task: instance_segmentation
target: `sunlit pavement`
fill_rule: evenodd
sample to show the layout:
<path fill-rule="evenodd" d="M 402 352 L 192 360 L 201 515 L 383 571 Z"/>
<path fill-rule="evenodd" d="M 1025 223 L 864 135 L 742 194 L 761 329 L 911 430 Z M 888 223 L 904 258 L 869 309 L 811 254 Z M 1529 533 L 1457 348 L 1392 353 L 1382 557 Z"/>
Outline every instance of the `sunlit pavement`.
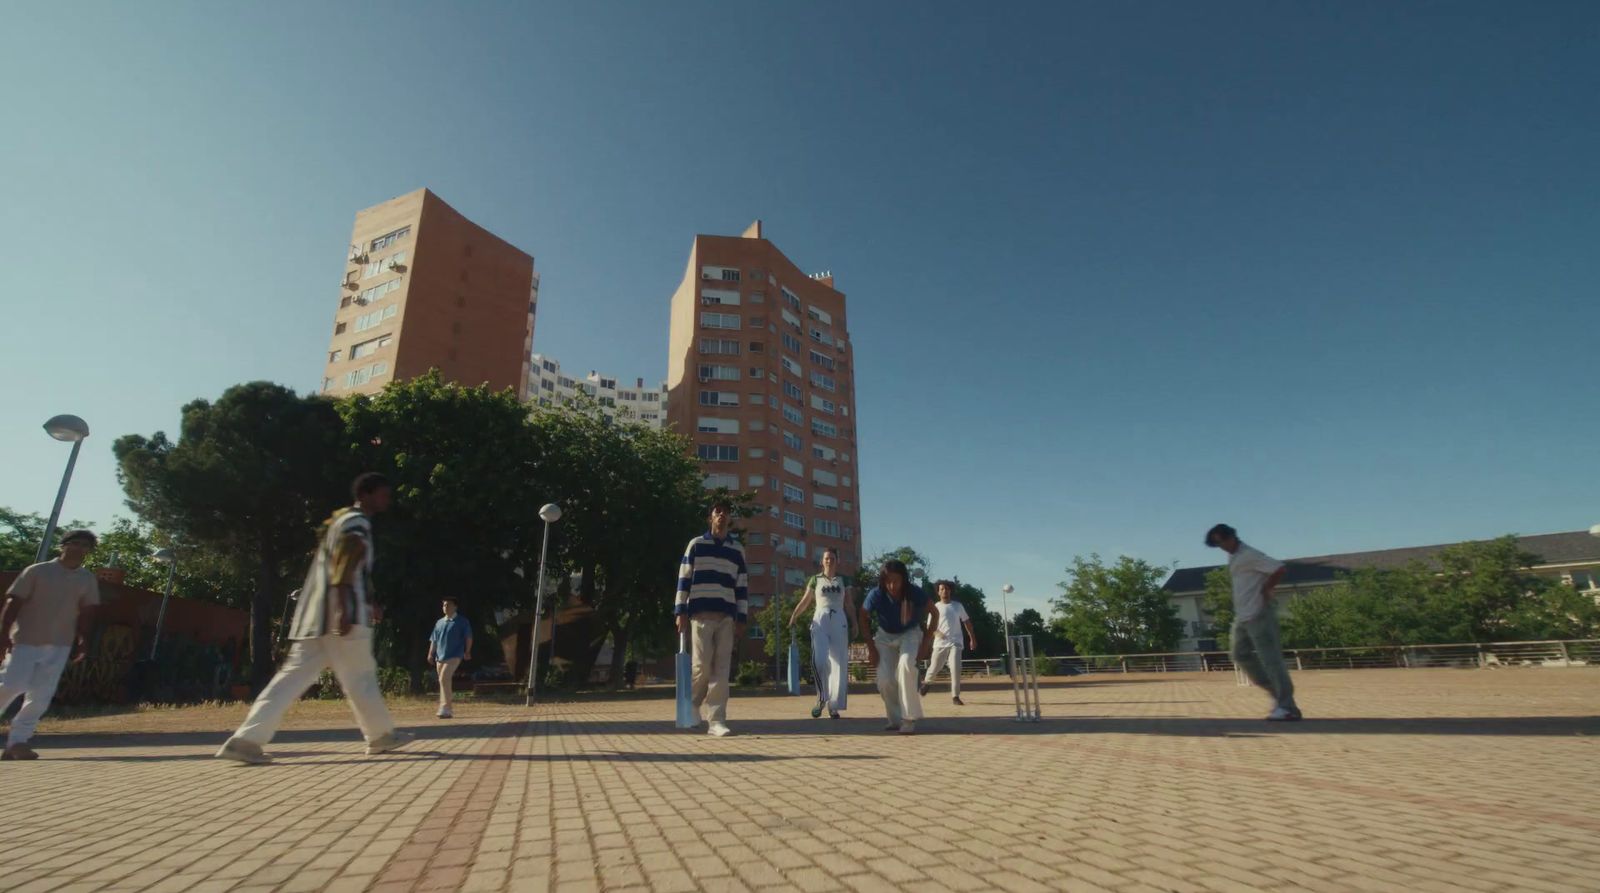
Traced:
<path fill-rule="evenodd" d="M 963 708 L 935 690 L 917 736 L 886 735 L 877 694 L 858 685 L 844 720 L 810 719 L 806 697 L 736 696 L 729 710 L 735 736 L 720 740 L 673 729 L 670 690 L 632 698 L 523 707 L 460 705 L 455 721 L 434 720 L 422 702 L 400 705 L 398 716 L 421 740 L 401 753 L 367 758 L 342 703 L 299 705 L 264 768 L 222 763 L 209 757 L 244 712 L 242 705 L 47 722 L 36 740 L 40 761 L 0 763 L 0 889 L 24 891 L 601 890 L 923 891 L 1460 890 L 1594 891 L 1600 884 L 1600 668 L 1525 669 L 1310 672 L 1295 675 L 1306 722 L 1269 725 L 1262 693 L 1235 685 L 1232 673 L 1077 677 L 1044 680 L 1042 723 L 1013 723 L 1012 691 L 991 680 L 967 684 Z"/>

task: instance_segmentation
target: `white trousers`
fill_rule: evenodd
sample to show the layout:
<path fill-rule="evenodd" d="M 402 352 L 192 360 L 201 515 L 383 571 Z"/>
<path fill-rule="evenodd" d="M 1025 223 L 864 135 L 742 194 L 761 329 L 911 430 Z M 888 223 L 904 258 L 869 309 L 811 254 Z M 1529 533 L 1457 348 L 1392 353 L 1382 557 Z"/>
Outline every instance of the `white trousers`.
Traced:
<path fill-rule="evenodd" d="M 734 616 L 710 612 L 702 612 L 691 619 L 692 672 L 691 695 L 697 719 L 705 712 L 709 721 L 720 723 L 726 720 L 730 686 L 731 656 L 733 651 L 736 628 Z"/>
<path fill-rule="evenodd" d="M 15 644 L 0 671 L 0 713 L 4 712 L 17 697 L 24 697 L 23 703 L 10 725 L 7 746 L 24 744 L 32 738 L 41 717 L 48 709 L 71 651 L 71 645 L 33 645 Z"/>
<path fill-rule="evenodd" d="M 881 630 L 874 636 L 880 658 L 877 670 L 877 685 L 890 722 L 897 724 L 905 720 L 919 720 L 924 718 L 918 683 L 917 659 L 922 639 L 922 629 L 913 627 L 899 634 L 891 634 Z"/>
<path fill-rule="evenodd" d="M 942 666 L 947 665 L 951 675 L 951 692 L 953 697 L 960 698 L 960 664 L 963 647 L 952 640 L 936 638 L 932 649 L 931 656 L 924 680 L 924 684 L 932 684 Z"/>
<path fill-rule="evenodd" d="M 819 701 L 825 701 L 829 709 L 841 711 L 847 707 L 849 679 L 848 669 L 849 625 L 844 613 L 838 610 L 816 612 L 812 620 L 810 629 L 815 675 Z"/>
<path fill-rule="evenodd" d="M 346 636 L 326 635 L 318 638 L 294 641 L 282 666 L 254 703 L 248 715 L 233 737 L 264 746 L 270 742 L 286 713 L 317 680 L 324 669 L 331 668 L 349 702 L 363 736 L 370 742 L 393 731 L 394 725 L 379 688 L 376 663 L 372 651 L 372 629 L 359 624 Z"/>
<path fill-rule="evenodd" d="M 453 707 L 453 678 L 456 671 L 462 662 L 463 658 L 458 657 L 436 662 L 437 677 L 439 685 L 439 709 L 449 709 Z"/>

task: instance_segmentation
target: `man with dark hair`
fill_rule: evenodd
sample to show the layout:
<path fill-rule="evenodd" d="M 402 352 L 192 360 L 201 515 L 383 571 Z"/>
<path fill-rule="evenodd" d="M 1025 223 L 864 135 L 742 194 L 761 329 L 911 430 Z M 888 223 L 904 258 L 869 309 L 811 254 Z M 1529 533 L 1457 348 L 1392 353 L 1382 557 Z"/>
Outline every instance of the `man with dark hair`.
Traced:
<path fill-rule="evenodd" d="M 961 603 L 955 600 L 956 584 L 950 580 L 941 580 L 934 584 L 938 602 L 933 606 L 938 618 L 933 630 L 934 642 L 926 673 L 919 692 L 925 697 L 942 666 L 948 666 L 951 679 L 951 691 L 953 703 L 959 706 L 965 706 L 960 696 L 960 666 L 964 647 L 974 648 L 977 640 L 969 616 Z"/>
<path fill-rule="evenodd" d="M 436 717 L 443 719 L 453 718 L 453 676 L 464 660 L 470 660 L 473 641 L 471 623 L 459 613 L 456 599 L 448 596 L 442 600 L 441 607 L 443 615 L 436 623 L 430 637 L 427 660 L 436 666 L 439 689 L 439 705 Z"/>
<path fill-rule="evenodd" d="M 263 750 L 288 710 L 317 679 L 330 666 L 350 704 L 367 743 L 367 754 L 379 754 L 398 749 L 414 737 L 396 730 L 381 693 L 372 648 L 372 625 L 381 619 L 381 612 L 373 602 L 370 578 L 375 559 L 370 516 L 388 510 L 393 496 L 388 480 L 378 473 L 360 475 L 351 486 L 355 505 L 336 511 L 326 523 L 293 615 L 288 636 L 294 642 L 280 670 L 258 697 L 243 724 L 215 755 L 219 758 L 254 764 L 271 762 Z"/>
<path fill-rule="evenodd" d="M 1269 692 L 1274 697 L 1274 708 L 1266 719 L 1273 721 L 1298 721 L 1303 717 L 1294 699 L 1293 685 L 1282 654 L 1278 619 L 1274 600 L 1275 588 L 1284 577 L 1285 565 L 1241 541 L 1235 529 L 1225 524 L 1217 524 L 1206 533 L 1206 546 L 1222 549 L 1229 554 L 1228 564 L 1235 615 L 1231 631 L 1231 655 L 1235 665 L 1241 668 L 1253 683 Z"/>
<path fill-rule="evenodd" d="M 690 636 L 692 656 L 692 699 L 697 720 L 703 708 L 709 708 L 709 734 L 719 738 L 732 733 L 726 724 L 726 707 L 730 691 L 731 657 L 735 640 L 743 636 L 748 614 L 747 569 L 743 546 L 729 536 L 733 509 L 727 501 L 716 500 L 710 508 L 708 532 L 690 541 L 680 564 L 674 609 L 678 634 Z"/>
<path fill-rule="evenodd" d="M 69 530 L 61 539 L 59 558 L 26 567 L 9 588 L 4 606 L 0 611 L 0 691 L 0 715 L 20 696 L 24 702 L 11 722 L 6 748 L 0 755 L 0 760 L 33 760 L 39 757 L 28 745 L 40 718 L 47 711 L 67 662 L 85 657 L 87 635 L 93 607 L 99 604 L 98 579 L 83 564 L 98 541 L 89 529 Z"/>

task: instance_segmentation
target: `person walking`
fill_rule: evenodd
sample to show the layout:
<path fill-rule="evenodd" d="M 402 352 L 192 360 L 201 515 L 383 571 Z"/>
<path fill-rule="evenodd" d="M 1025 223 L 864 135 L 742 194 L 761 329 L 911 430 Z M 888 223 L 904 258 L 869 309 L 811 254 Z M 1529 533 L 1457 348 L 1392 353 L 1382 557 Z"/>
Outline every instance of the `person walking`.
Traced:
<path fill-rule="evenodd" d="M 473 640 L 471 623 L 459 614 L 456 599 L 446 597 L 441 604 L 443 615 L 437 622 L 431 634 L 427 660 L 435 665 L 439 687 L 439 705 L 436 717 L 443 719 L 453 718 L 453 677 L 462 662 L 471 659 Z"/>
<path fill-rule="evenodd" d="M 909 581 L 906 564 L 892 558 L 882 565 L 877 586 L 866 595 L 859 612 L 859 625 L 863 634 L 875 624 L 877 633 L 866 637 L 869 665 L 876 667 L 877 686 L 884 701 L 888 720 L 886 730 L 908 735 L 915 733 L 915 723 L 924 717 L 918 682 L 917 662 L 925 644 L 922 628 L 930 622 L 938 622 L 931 601 L 923 591 Z"/>
<path fill-rule="evenodd" d="M 954 600 L 956 587 L 954 581 L 942 580 L 935 585 L 938 601 L 934 606 L 937 622 L 931 655 L 920 693 L 925 696 L 929 687 L 934 682 L 941 667 L 947 665 L 950 673 L 953 704 L 965 706 L 960 696 L 960 666 L 965 643 L 976 643 L 977 639 L 969 616 L 960 602 Z"/>
<path fill-rule="evenodd" d="M 690 636 L 692 659 L 692 701 L 697 719 L 709 712 L 709 734 L 719 738 L 732 733 L 725 721 L 730 690 L 731 658 L 735 640 L 743 636 L 748 616 L 747 568 L 743 546 L 730 536 L 731 504 L 720 500 L 712 503 L 706 533 L 691 540 L 681 561 L 674 606 L 677 633 Z"/>
<path fill-rule="evenodd" d="M 98 542 L 90 530 L 77 529 L 63 535 L 58 558 L 26 567 L 7 590 L 7 598 L 0 612 L 0 657 L 5 658 L 0 670 L 0 715 L 19 697 L 24 699 L 10 726 L 7 742 L 0 760 L 35 760 L 39 755 L 28 745 L 42 716 L 48 710 L 66 665 L 84 659 L 89 625 L 99 600 L 98 579 L 83 564 Z"/>
<path fill-rule="evenodd" d="M 271 762 L 263 747 L 270 742 L 287 711 L 318 678 L 324 669 L 331 667 L 364 735 L 368 755 L 393 751 L 414 739 L 410 733 L 397 731 L 381 694 L 372 647 L 372 624 L 381 619 L 381 610 L 373 603 L 370 577 L 376 559 L 370 517 L 387 510 L 392 502 L 391 485 L 380 473 L 364 473 L 352 483 L 353 506 L 335 511 L 326 523 L 293 616 L 289 635 L 292 644 L 281 668 L 257 698 L 243 723 L 214 756 L 252 765 Z"/>
<path fill-rule="evenodd" d="M 838 550 L 830 546 L 822 554 L 822 573 L 808 579 L 803 595 L 791 615 L 789 624 L 792 628 L 807 607 L 813 607 L 810 634 L 818 698 L 811 711 L 812 718 L 819 718 L 825 708 L 831 718 L 837 719 L 847 706 L 849 680 L 848 671 L 849 642 L 856 637 L 856 617 L 847 579 L 839 574 Z"/>
<path fill-rule="evenodd" d="M 1234 615 L 1230 636 L 1230 649 L 1233 662 L 1245 672 L 1251 682 L 1269 692 L 1274 700 L 1274 707 L 1266 718 L 1271 721 L 1299 721 L 1303 716 L 1295 701 L 1293 684 L 1282 653 L 1274 590 L 1285 574 L 1285 564 L 1240 541 L 1235 528 L 1225 524 L 1217 524 L 1206 533 L 1205 545 L 1227 551 Z"/>

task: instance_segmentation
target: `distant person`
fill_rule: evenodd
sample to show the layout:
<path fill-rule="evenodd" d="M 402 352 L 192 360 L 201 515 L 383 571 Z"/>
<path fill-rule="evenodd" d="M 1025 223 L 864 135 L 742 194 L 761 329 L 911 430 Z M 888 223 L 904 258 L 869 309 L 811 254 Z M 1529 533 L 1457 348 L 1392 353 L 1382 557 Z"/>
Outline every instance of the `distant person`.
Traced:
<path fill-rule="evenodd" d="M 444 719 L 453 718 L 453 677 L 462 662 L 471 659 L 473 640 L 471 623 L 459 614 L 456 599 L 444 598 L 441 604 L 443 615 L 437 622 L 431 634 L 427 660 L 436 666 L 439 689 L 439 705 L 436 716 Z"/>
<path fill-rule="evenodd" d="M 969 616 L 960 602 L 954 600 L 956 587 L 953 581 L 943 580 L 936 584 L 937 602 L 934 606 L 937 621 L 931 655 L 920 693 L 925 696 L 929 687 L 934 682 L 941 667 L 947 665 L 951 676 L 951 691 L 953 704 L 965 705 L 960 696 L 960 668 L 964 645 L 969 642 L 975 644 L 977 639 Z"/>
<path fill-rule="evenodd" d="M 1303 716 L 1295 702 L 1293 685 L 1282 652 L 1274 589 L 1285 575 L 1285 565 L 1241 541 L 1233 527 L 1218 523 L 1206 533 L 1205 545 L 1222 549 L 1229 554 L 1228 567 L 1231 581 L 1234 616 L 1230 637 L 1232 660 L 1254 684 L 1268 691 L 1274 699 L 1274 707 L 1267 719 L 1273 721 L 1299 721 Z"/>
<path fill-rule="evenodd" d="M 918 682 L 917 661 L 924 645 L 923 626 L 931 621 L 937 623 L 931 601 L 923 591 L 909 581 L 906 564 L 892 558 L 882 565 L 877 586 L 866 595 L 859 612 L 859 623 L 864 635 L 875 624 L 877 633 L 866 638 L 870 666 L 876 667 L 877 686 L 884 701 L 888 720 L 886 730 L 908 735 L 915 733 L 915 723 L 924 717 Z"/>
<path fill-rule="evenodd" d="M 60 554 L 55 560 L 34 564 L 24 569 L 8 590 L 6 603 L 0 610 L 0 657 L 5 658 L 0 670 L 0 715 L 20 696 L 24 701 L 11 722 L 7 743 L 0 760 L 35 760 L 39 755 L 28 745 L 43 714 L 49 707 L 67 662 L 81 661 L 86 653 L 87 635 L 95 606 L 99 604 L 98 579 L 83 565 L 87 556 L 98 543 L 92 531 L 80 529 L 67 532 L 60 541 Z"/>
<path fill-rule="evenodd" d="M 807 607 L 814 607 L 809 628 L 818 698 L 811 711 L 812 718 L 819 718 L 825 708 L 835 720 L 847 706 L 849 680 L 848 667 L 849 642 L 856 636 L 856 617 L 847 578 L 840 576 L 837 548 L 829 546 L 822 554 L 822 573 L 808 579 L 803 595 L 791 615 L 789 624 L 792 628 Z"/>
<path fill-rule="evenodd" d="M 708 532 L 691 540 L 681 561 L 674 607 L 677 632 L 690 635 L 692 660 L 692 699 L 697 720 L 702 716 L 702 710 L 709 713 L 709 735 L 720 737 L 732 734 L 725 721 L 730 688 L 731 659 L 735 641 L 743 636 L 748 615 L 747 570 L 743 546 L 729 536 L 732 519 L 731 504 L 719 500 L 710 507 Z"/>
<path fill-rule="evenodd" d="M 363 733 L 368 755 L 396 750 L 414 737 L 396 730 L 380 690 L 372 647 L 372 625 L 381 618 L 381 610 L 373 603 L 370 576 L 376 559 L 370 517 L 388 510 L 392 500 L 391 484 L 379 473 L 365 473 L 352 484 L 353 505 L 334 512 L 326 522 L 291 621 L 291 648 L 278 672 L 256 699 L 245 721 L 214 756 L 243 763 L 257 764 L 271 762 L 263 749 L 272 738 L 287 711 L 319 677 L 324 669 L 331 667 Z"/>

